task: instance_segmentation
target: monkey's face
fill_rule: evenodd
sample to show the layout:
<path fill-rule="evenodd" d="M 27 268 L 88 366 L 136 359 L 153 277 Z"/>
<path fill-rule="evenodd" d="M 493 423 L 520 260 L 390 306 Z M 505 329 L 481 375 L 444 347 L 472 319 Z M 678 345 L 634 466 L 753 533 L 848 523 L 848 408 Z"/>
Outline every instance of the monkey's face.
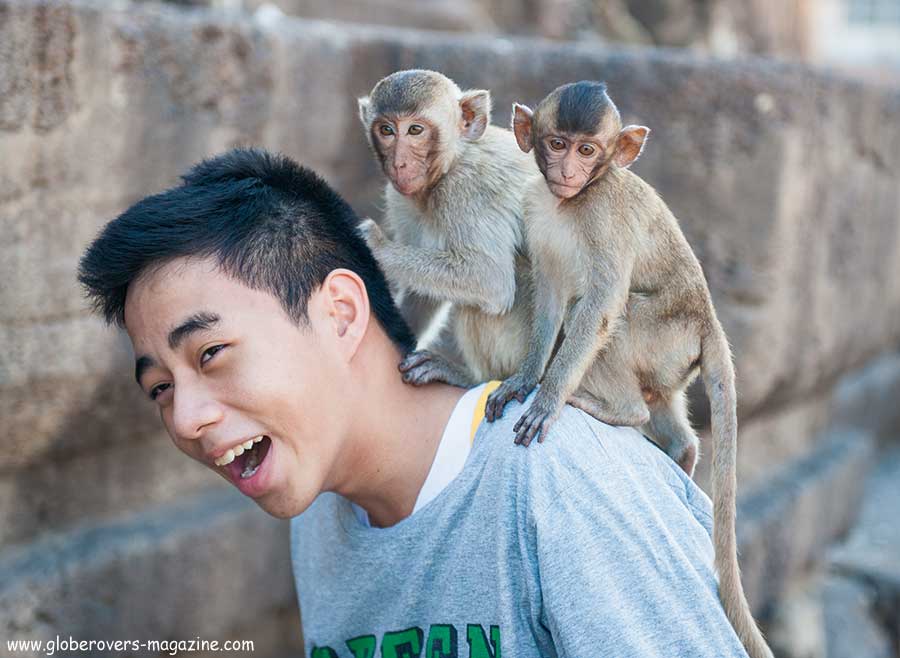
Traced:
<path fill-rule="evenodd" d="M 429 120 L 421 116 L 379 116 L 372 124 L 372 141 L 385 174 L 399 193 L 408 196 L 414 196 L 429 188 L 438 174 L 436 170 L 436 156 L 440 139 L 437 127 Z"/>
<path fill-rule="evenodd" d="M 128 288 L 124 321 L 136 354 L 138 384 L 158 408 L 161 419 L 176 447 L 229 482 L 274 517 L 289 518 L 305 510 L 321 491 L 331 486 L 346 430 L 349 376 L 337 355 L 331 323 L 320 289 L 309 299 L 307 327 L 290 319 L 275 296 L 249 287 L 224 274 L 213 260 L 178 259 L 142 276 Z"/>
<path fill-rule="evenodd" d="M 560 133 L 550 133 L 542 136 L 538 145 L 542 168 L 550 191 L 560 199 L 570 199 L 583 190 L 585 186 L 599 175 L 608 162 L 609 145 L 600 135 Z"/>

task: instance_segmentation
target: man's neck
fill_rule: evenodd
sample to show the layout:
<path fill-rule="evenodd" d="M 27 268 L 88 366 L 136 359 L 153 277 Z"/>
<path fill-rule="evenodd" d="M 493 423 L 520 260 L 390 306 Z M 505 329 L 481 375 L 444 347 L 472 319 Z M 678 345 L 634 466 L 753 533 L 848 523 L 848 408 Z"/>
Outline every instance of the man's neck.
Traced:
<path fill-rule="evenodd" d="M 465 393 L 465 389 L 437 383 L 416 387 L 403 383 L 397 368 L 398 359 L 393 353 L 376 357 L 373 363 L 367 365 L 369 385 L 363 398 L 353 405 L 354 418 L 346 449 L 333 490 L 360 506 L 366 511 L 373 526 L 386 527 L 396 524 L 411 514 L 417 497 L 431 467 L 445 427 L 457 403 Z"/>

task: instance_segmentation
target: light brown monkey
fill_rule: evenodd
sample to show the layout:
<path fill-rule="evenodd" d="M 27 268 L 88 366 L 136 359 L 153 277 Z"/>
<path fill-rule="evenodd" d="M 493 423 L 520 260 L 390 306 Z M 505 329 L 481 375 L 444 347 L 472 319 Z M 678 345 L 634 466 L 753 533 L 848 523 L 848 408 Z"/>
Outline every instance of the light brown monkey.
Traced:
<path fill-rule="evenodd" d="M 532 158 L 521 152 L 511 131 L 490 125 L 490 92 L 483 90 L 462 91 L 451 79 L 433 71 L 411 70 L 394 73 L 378 82 L 368 97 L 359 99 L 359 112 L 370 144 L 388 180 L 385 195 L 385 231 L 370 219 L 359 227 L 392 285 L 438 303 L 451 301 L 450 323 L 466 365 L 463 369 L 442 355 L 424 350 L 409 354 L 399 366 L 405 381 L 418 385 L 437 380 L 463 386 L 514 374 L 525 355 L 529 333 L 528 262 L 523 249 L 522 198 L 527 180 L 539 173 Z"/>
<path fill-rule="evenodd" d="M 493 421 L 514 396 L 521 400 L 541 381 L 540 389 L 515 425 L 516 441 L 528 445 L 535 435 L 540 441 L 572 394 L 588 393 L 596 402 L 591 413 L 608 423 L 642 426 L 690 474 L 697 459 L 698 439 L 688 420 L 685 390 L 700 370 L 710 399 L 714 451 L 713 476 L 715 564 L 720 578 L 720 597 L 729 620 L 752 658 L 773 656 L 753 619 L 742 588 L 736 552 L 735 521 L 736 473 L 736 392 L 731 355 L 726 336 L 718 321 L 701 267 L 672 213 L 652 187 L 626 168 L 639 156 L 649 130 L 642 126 L 624 126 L 602 83 L 580 82 L 557 88 L 532 111 L 523 105 L 513 105 L 513 129 L 522 151 L 535 150 L 535 158 L 545 178 L 534 181 L 525 194 L 525 229 L 534 282 L 535 311 L 531 348 L 520 371 L 501 385 L 487 401 L 487 418 Z M 551 355 L 561 327 L 565 333 L 555 355 Z"/>

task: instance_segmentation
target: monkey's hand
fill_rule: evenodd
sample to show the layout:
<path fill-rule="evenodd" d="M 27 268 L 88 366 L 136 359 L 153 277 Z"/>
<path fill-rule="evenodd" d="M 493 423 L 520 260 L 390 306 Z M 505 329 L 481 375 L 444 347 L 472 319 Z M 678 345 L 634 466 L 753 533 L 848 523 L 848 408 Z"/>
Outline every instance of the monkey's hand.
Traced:
<path fill-rule="evenodd" d="M 542 442 L 552 424 L 556 421 L 564 406 L 564 401 L 559 401 L 542 388 L 535 396 L 529 407 L 517 421 L 512 430 L 516 433 L 515 443 L 528 447 L 534 437 L 538 436 L 538 442 Z"/>
<path fill-rule="evenodd" d="M 402 374 L 402 380 L 408 384 L 419 386 L 436 381 L 467 388 L 471 385 L 470 378 L 458 367 L 447 360 L 439 354 L 425 350 L 410 352 L 399 364 L 398 368 Z"/>
<path fill-rule="evenodd" d="M 523 403 L 525 399 L 535 387 L 538 382 L 528 378 L 521 373 L 517 373 L 505 380 L 487 399 L 485 410 L 485 417 L 490 423 L 502 416 L 505 406 L 514 398 Z"/>
<path fill-rule="evenodd" d="M 375 251 L 386 243 L 387 239 L 381 227 L 375 221 L 370 218 L 366 218 L 357 226 L 357 230 L 366 242 L 371 250 Z"/>

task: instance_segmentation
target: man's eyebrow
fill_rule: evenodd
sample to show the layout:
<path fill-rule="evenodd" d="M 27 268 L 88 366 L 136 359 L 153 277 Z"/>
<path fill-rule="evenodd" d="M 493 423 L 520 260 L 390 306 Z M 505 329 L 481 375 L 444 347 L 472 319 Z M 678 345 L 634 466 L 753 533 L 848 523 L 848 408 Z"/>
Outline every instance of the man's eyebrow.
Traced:
<path fill-rule="evenodd" d="M 220 321 L 220 317 L 215 314 L 203 312 L 198 312 L 188 318 L 170 331 L 168 338 L 168 345 L 173 350 L 177 349 L 180 343 L 187 337 L 193 333 L 208 329 L 216 324 Z"/>
<path fill-rule="evenodd" d="M 174 351 L 184 339 L 192 333 L 210 328 L 220 321 L 220 317 L 213 313 L 199 312 L 191 316 L 171 330 L 168 337 L 168 345 Z M 149 368 L 156 366 L 156 362 L 151 357 L 144 355 L 137 358 L 135 364 L 135 378 L 139 386 L 143 375 Z"/>
<path fill-rule="evenodd" d="M 139 386 L 141 383 L 141 378 L 146 370 L 154 366 L 155 366 L 155 361 L 151 358 L 147 356 L 141 356 L 136 360 L 135 367 L 135 378 Z"/>

